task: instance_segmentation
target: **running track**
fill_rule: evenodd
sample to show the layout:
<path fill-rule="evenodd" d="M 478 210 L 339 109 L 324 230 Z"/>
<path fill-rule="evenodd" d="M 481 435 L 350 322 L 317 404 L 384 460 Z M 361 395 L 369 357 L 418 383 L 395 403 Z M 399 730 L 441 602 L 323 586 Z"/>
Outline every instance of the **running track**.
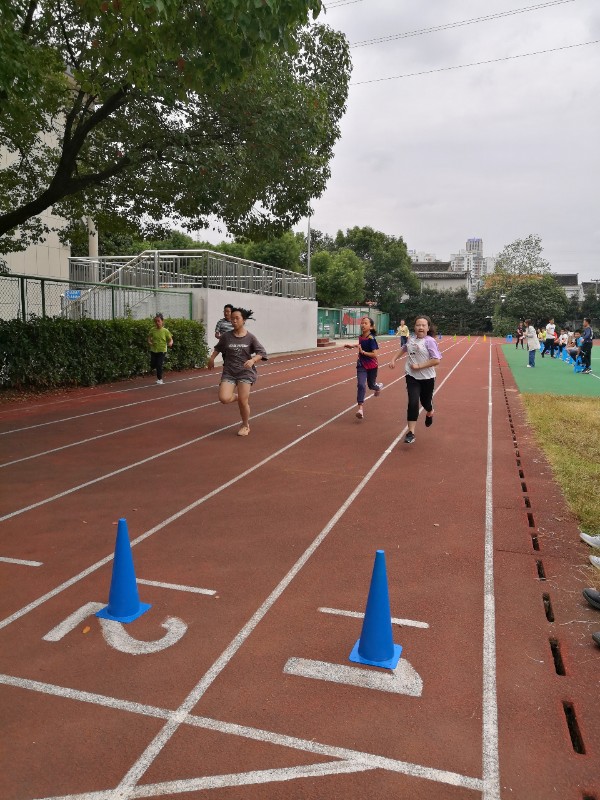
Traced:
<path fill-rule="evenodd" d="M 2 408 L 0 419 L 2 498 L 0 510 L 0 690 L 3 715 L 0 796 L 6 800 L 164 798 L 347 798 L 600 800 L 600 754 L 597 735 L 598 657 L 589 635 L 599 618 L 580 601 L 580 589 L 590 583 L 574 522 L 524 421 L 519 397 L 499 347 L 493 342 L 446 339 L 438 372 L 435 424 L 427 430 L 420 421 L 414 446 L 403 445 L 405 398 L 403 363 L 379 370 L 386 389 L 366 404 L 364 422 L 354 419 L 355 355 L 340 348 L 276 357 L 263 366 L 252 397 L 252 433 L 247 439 L 236 437 L 238 408 L 216 402 L 218 372 L 173 373 L 161 388 L 145 379 Z M 349 664 L 348 655 L 359 635 L 375 550 L 385 549 L 395 641 L 404 647 L 399 675 Z M 128 520 L 141 599 L 153 608 L 130 625 L 102 624 L 92 613 L 107 601 L 117 518 Z M 381 363 L 394 345 L 383 342 Z"/>

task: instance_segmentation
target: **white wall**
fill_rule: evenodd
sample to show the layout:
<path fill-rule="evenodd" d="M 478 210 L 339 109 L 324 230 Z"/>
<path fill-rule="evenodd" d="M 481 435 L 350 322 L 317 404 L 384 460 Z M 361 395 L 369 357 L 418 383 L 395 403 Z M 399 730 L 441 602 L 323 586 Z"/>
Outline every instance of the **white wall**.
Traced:
<path fill-rule="evenodd" d="M 317 302 L 208 289 L 193 289 L 193 318 L 202 321 L 206 326 L 208 346 L 212 349 L 217 340 L 214 335 L 215 324 L 223 317 L 223 306 L 229 303 L 236 307 L 251 309 L 256 320 L 247 322 L 247 330 L 253 333 L 270 354 L 308 349 L 316 347 L 317 331 Z"/>

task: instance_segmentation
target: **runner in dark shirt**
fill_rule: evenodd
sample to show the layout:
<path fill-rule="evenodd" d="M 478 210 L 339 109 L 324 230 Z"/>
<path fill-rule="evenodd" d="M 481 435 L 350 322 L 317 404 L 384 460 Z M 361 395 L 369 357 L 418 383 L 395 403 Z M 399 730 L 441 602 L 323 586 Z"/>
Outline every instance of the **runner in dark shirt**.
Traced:
<path fill-rule="evenodd" d="M 207 366 L 209 370 L 213 370 L 215 359 L 218 354 L 222 354 L 224 363 L 219 390 L 220 403 L 227 404 L 237 401 L 243 425 L 238 431 L 238 436 L 247 436 L 250 431 L 249 421 L 250 417 L 249 397 L 251 388 L 257 379 L 256 363 L 267 358 L 265 349 L 255 336 L 245 329 L 245 321 L 252 318 L 252 311 L 240 308 L 232 311 L 231 315 L 232 331 L 222 334 L 209 359 Z"/>

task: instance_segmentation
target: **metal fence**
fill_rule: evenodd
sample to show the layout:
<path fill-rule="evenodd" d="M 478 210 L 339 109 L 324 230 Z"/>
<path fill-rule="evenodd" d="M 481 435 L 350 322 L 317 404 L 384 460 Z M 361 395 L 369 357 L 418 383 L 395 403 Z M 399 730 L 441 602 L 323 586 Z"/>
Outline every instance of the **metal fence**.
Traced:
<path fill-rule="evenodd" d="M 79 319 L 87 317 L 94 319 L 111 319 L 122 318 L 145 319 L 161 312 L 168 317 L 192 319 L 192 292 L 143 288 L 110 284 L 101 284 L 82 281 L 70 281 L 34 276 L 12 275 L 0 276 L 0 318 L 5 320 L 19 318 L 25 321 L 33 316 L 44 317 L 63 317 L 71 319 Z"/>
<path fill-rule="evenodd" d="M 365 315 L 373 319 L 375 330 L 378 335 L 389 334 L 389 314 L 370 307 L 344 307 L 340 308 L 318 308 L 318 337 L 342 338 L 355 337 L 360 334 L 360 321 Z"/>
<path fill-rule="evenodd" d="M 208 250 L 194 250 L 166 251 L 152 250 L 133 256 L 82 258 L 69 258 L 71 280 L 76 282 L 89 281 L 97 283 L 153 288 L 181 288 L 186 287 L 216 289 L 314 301 L 316 297 L 316 280 L 307 275 Z"/>

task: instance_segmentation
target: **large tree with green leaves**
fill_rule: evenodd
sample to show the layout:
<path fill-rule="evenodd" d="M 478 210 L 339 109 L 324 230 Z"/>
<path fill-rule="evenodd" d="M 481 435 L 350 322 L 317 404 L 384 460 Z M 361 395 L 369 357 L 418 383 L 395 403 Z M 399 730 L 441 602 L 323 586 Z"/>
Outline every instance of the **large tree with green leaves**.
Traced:
<path fill-rule="evenodd" d="M 549 275 L 534 275 L 515 284 L 506 295 L 502 308 L 502 314 L 506 317 L 511 317 L 515 320 L 531 318 L 534 324 L 544 324 L 551 318 L 555 318 L 558 323 L 564 322 L 567 316 L 569 308 L 569 301 L 563 288 L 559 286 L 554 278 Z"/>
<path fill-rule="evenodd" d="M 363 304 L 365 293 L 364 263 L 351 249 L 344 248 L 333 252 L 324 249 L 317 252 L 311 260 L 311 273 L 316 278 L 317 294 L 318 301 L 321 306 L 332 307 Z"/>
<path fill-rule="evenodd" d="M 390 236 L 369 227 L 356 227 L 347 230 L 345 234 L 339 231 L 334 242 L 337 248 L 350 248 L 365 262 L 365 292 L 367 301 L 372 301 L 383 311 L 393 314 L 403 295 L 419 292 L 419 283 L 412 269 L 406 246 L 402 238 Z"/>
<path fill-rule="evenodd" d="M 281 232 L 309 213 L 310 199 L 323 193 L 347 95 L 350 64 L 348 45 L 343 35 L 309 20 L 321 10 L 319 0 L 9 0 L 0 0 L 0 144 L 8 153 L 8 164 L 0 170 L 0 252 L 20 249 L 45 234 L 38 216 L 45 208 L 74 221 L 89 213 L 101 229 L 112 226 L 115 214 L 137 226 L 148 220 L 170 219 L 193 230 L 203 228 L 209 215 L 217 215 L 232 232 L 253 236 L 261 231 Z"/>

